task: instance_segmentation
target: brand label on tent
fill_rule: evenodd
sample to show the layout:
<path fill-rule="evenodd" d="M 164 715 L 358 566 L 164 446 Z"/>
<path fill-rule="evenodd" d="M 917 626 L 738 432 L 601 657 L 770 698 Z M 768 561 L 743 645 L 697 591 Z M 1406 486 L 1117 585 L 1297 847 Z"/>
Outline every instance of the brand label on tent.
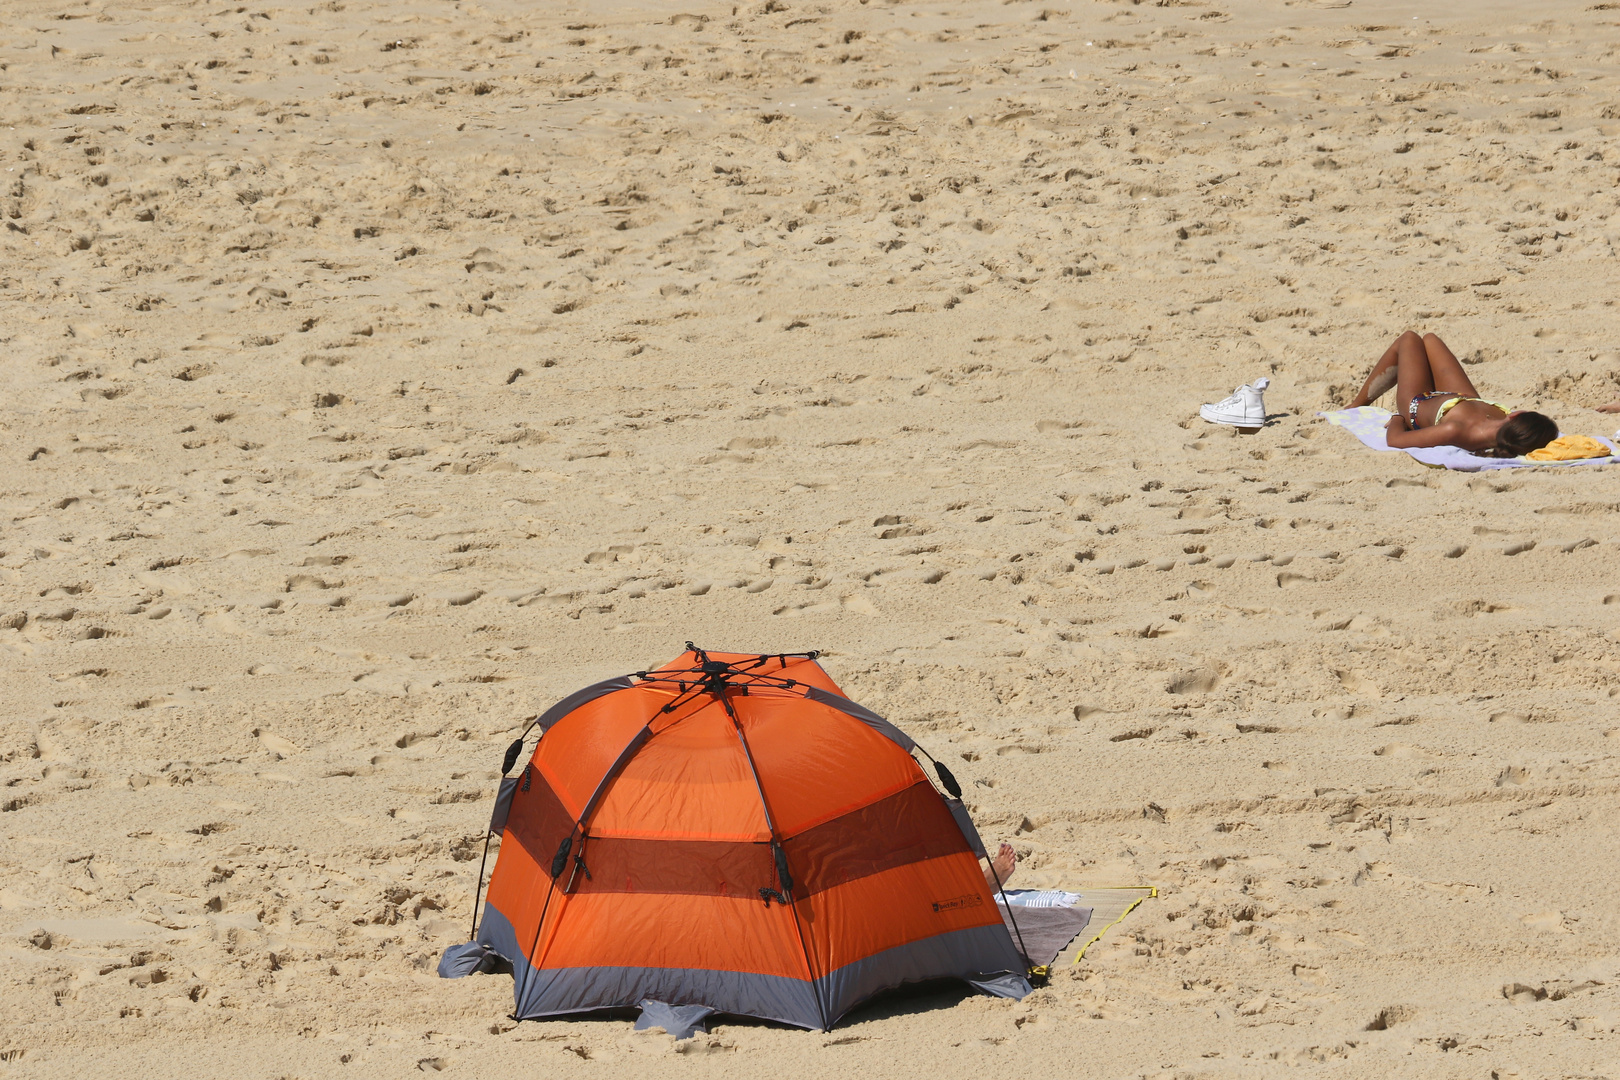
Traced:
<path fill-rule="evenodd" d="M 936 913 L 982 906 L 982 898 L 975 894 L 965 894 L 950 899 L 933 901 L 931 906 Z"/>

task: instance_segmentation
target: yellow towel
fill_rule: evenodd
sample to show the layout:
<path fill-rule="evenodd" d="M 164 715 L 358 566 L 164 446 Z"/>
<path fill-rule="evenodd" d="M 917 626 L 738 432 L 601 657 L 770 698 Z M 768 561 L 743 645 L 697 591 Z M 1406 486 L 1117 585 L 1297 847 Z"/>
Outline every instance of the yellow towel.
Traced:
<path fill-rule="evenodd" d="M 1536 461 L 1568 461 L 1610 456 L 1611 451 L 1606 445 L 1593 437 L 1581 435 L 1560 436 L 1544 447 L 1526 455 L 1527 460 Z"/>

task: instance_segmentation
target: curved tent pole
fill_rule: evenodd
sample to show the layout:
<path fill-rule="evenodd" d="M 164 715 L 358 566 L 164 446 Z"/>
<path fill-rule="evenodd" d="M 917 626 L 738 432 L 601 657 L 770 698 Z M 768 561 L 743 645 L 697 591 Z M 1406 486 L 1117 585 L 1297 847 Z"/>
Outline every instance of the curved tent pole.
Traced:
<path fill-rule="evenodd" d="M 691 691 L 660 707 L 634 735 L 601 778 L 581 814 L 558 850 L 552 861 L 551 886 L 548 890 L 525 963 L 525 969 L 522 978 L 518 979 L 515 996 L 516 1007 L 521 1007 L 530 969 L 535 969 L 535 954 L 552 898 L 558 890 L 558 881 L 572 845 L 575 832 L 581 832 L 580 850 L 574 853 L 575 873 L 583 866 L 584 824 L 599 802 L 609 784 L 647 740 L 652 723 L 660 716 L 670 713 L 702 692 L 703 687 L 695 687 Z M 572 873 L 568 882 L 571 887 L 573 879 Z M 514 1008 L 514 1019 L 519 1019 Z M 565 892 L 568 886 L 561 886 Z"/>
<path fill-rule="evenodd" d="M 726 685 L 722 676 L 716 679 L 716 694 L 733 723 L 758 792 L 778 871 L 778 883 L 783 891 L 777 896 L 789 907 L 800 942 L 812 993 L 816 1003 L 823 1031 L 830 1030 L 827 1015 L 800 919 L 798 915 L 785 853 L 778 838 L 777 832 L 749 745 L 738 716 L 726 695 Z M 771 897 L 767 892 L 764 898 L 768 908 Z"/>

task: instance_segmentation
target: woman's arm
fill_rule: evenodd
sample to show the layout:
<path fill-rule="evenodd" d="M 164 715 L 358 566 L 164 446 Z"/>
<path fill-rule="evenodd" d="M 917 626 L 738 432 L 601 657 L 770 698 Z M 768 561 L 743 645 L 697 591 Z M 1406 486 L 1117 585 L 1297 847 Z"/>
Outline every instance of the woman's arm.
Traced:
<path fill-rule="evenodd" d="M 1462 434 L 1461 430 L 1455 425 L 1443 423 L 1437 426 L 1415 430 L 1407 430 L 1403 421 L 1398 417 L 1392 417 L 1386 431 L 1386 442 L 1389 447 L 1396 449 L 1424 448 L 1448 445 L 1459 445 L 1456 441 Z"/>

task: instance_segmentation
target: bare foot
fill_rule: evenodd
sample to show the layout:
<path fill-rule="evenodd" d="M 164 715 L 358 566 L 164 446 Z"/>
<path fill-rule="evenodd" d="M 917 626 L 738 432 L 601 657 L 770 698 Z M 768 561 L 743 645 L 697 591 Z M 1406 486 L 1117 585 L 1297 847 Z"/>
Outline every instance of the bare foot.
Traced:
<path fill-rule="evenodd" d="M 1597 407 L 1597 411 L 1608 413 L 1620 413 L 1620 401 L 1616 401 Z"/>
<path fill-rule="evenodd" d="M 1016 866 L 1017 860 L 1016 852 L 1008 842 L 1002 842 L 994 857 L 990 861 L 990 867 L 984 870 L 987 886 L 993 894 L 1006 885 Z"/>

